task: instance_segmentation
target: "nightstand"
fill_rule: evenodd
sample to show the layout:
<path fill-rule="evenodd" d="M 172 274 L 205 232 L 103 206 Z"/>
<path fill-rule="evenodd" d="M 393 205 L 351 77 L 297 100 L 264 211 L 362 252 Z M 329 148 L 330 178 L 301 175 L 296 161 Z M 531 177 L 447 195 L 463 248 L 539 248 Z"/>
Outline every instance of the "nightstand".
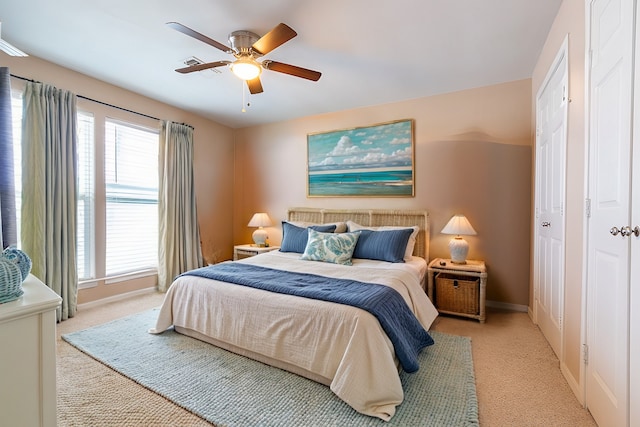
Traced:
<path fill-rule="evenodd" d="M 467 260 L 466 264 L 460 264 L 452 263 L 450 259 L 436 258 L 428 264 L 428 295 L 440 313 L 461 316 L 476 319 L 481 323 L 486 322 L 485 307 L 487 274 L 485 262 L 476 260 Z"/>
<path fill-rule="evenodd" d="M 277 246 L 259 247 L 252 244 L 235 245 L 234 247 L 233 260 L 235 261 L 241 259 L 254 256 L 262 253 L 269 252 L 275 250 L 277 250 L 281 247 Z"/>

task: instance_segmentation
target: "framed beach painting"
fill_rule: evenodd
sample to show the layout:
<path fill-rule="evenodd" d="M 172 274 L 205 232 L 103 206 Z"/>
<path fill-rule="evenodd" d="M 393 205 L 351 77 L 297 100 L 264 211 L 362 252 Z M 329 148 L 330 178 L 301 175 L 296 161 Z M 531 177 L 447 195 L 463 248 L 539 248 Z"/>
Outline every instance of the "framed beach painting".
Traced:
<path fill-rule="evenodd" d="M 391 196 L 408 197 L 414 196 L 414 154 L 413 119 L 406 119 L 363 127 L 310 134 L 307 137 L 308 167 L 308 180 L 307 185 L 308 197 L 338 197 L 342 196 L 363 197 Z"/>

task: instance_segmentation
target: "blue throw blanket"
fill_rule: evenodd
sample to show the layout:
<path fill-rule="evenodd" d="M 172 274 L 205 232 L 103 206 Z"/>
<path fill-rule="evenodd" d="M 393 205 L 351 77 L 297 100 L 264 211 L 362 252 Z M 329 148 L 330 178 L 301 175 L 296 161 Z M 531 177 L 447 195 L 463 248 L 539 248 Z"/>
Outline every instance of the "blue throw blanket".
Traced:
<path fill-rule="evenodd" d="M 349 305 L 366 310 L 376 317 L 392 343 L 401 366 L 406 372 L 411 373 L 419 370 L 418 354 L 424 348 L 435 343 L 432 338 L 419 322 L 398 292 L 384 285 L 365 283 L 347 279 L 336 279 L 312 274 L 291 272 L 235 262 L 224 262 L 219 264 L 189 271 L 181 275 L 193 275 L 279 293 L 292 295 Z"/>

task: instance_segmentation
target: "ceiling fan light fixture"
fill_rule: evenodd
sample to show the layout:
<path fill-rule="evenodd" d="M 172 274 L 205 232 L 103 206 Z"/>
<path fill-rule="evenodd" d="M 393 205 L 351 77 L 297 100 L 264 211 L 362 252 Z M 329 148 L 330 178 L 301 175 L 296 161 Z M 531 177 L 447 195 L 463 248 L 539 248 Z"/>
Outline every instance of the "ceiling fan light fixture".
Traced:
<path fill-rule="evenodd" d="M 246 81 L 255 79 L 257 77 L 261 74 L 262 69 L 259 63 L 250 57 L 243 57 L 239 58 L 231 64 L 231 69 L 234 74 L 239 78 Z"/>

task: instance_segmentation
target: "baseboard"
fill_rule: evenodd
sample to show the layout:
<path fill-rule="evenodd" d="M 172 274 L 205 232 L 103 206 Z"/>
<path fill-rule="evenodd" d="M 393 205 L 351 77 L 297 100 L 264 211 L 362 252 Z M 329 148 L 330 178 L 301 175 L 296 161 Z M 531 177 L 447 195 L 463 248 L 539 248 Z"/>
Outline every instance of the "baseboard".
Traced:
<path fill-rule="evenodd" d="M 504 310 L 519 312 L 528 312 L 529 309 L 527 305 L 514 304 L 487 300 L 485 304 L 487 307 L 496 308 Z"/>
<path fill-rule="evenodd" d="M 86 303 L 78 304 L 77 309 L 86 309 L 102 305 L 109 303 L 131 298 L 132 297 L 149 293 L 158 292 L 157 287 L 151 287 L 124 293 L 116 295 L 110 297 L 102 298 L 92 301 Z"/>
<path fill-rule="evenodd" d="M 580 404 L 584 407 L 585 402 L 584 401 L 584 396 L 583 389 L 570 372 L 567 367 L 565 363 L 560 363 L 561 374 L 562 373 L 570 388 L 574 394 Z"/>

